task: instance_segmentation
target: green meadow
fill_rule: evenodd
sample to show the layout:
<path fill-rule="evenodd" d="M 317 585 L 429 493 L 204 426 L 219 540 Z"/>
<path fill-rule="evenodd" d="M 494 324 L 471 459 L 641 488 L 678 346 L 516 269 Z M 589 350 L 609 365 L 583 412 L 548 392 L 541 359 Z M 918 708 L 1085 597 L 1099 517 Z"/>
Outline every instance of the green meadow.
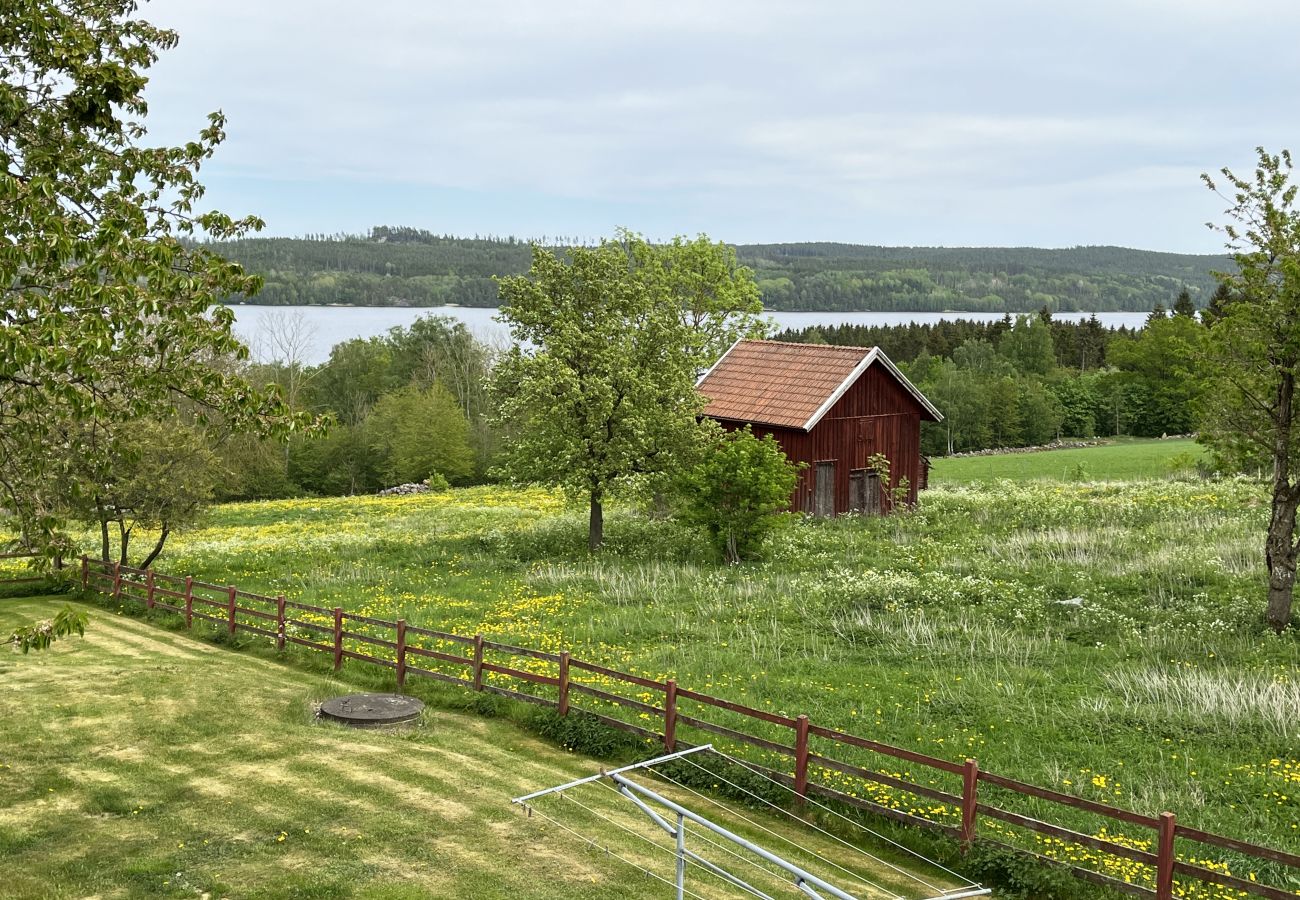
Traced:
<path fill-rule="evenodd" d="M 934 459 L 931 474 L 931 484 L 960 484 L 1001 480 L 1059 480 L 1068 482 L 1160 479 L 1191 473 L 1205 454 L 1204 448 L 1191 438 L 1169 439 L 1113 439 L 1097 446 L 1003 454 Z"/>

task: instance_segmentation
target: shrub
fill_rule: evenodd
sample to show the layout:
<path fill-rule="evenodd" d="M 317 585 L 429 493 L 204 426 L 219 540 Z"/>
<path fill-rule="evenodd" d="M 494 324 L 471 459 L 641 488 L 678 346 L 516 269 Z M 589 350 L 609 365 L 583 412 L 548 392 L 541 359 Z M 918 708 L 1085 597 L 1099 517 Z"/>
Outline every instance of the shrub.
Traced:
<path fill-rule="evenodd" d="M 679 489 L 684 501 L 683 517 L 687 522 L 704 527 L 712 536 L 727 563 L 733 564 L 752 554 L 779 519 L 779 514 L 786 509 L 796 484 L 798 468 L 788 460 L 775 440 L 769 434 L 759 440 L 747 425 L 743 430 L 715 433 L 712 447 L 706 450 L 698 463 L 680 478 Z"/>

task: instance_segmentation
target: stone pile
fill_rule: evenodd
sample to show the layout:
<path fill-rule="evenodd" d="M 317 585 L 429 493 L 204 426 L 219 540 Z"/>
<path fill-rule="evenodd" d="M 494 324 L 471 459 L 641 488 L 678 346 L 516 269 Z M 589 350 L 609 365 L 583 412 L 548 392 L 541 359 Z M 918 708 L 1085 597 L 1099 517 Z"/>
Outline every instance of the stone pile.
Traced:
<path fill-rule="evenodd" d="M 378 491 L 378 496 L 394 496 L 420 494 L 428 492 L 431 489 L 427 483 L 407 483 L 388 488 Z"/>

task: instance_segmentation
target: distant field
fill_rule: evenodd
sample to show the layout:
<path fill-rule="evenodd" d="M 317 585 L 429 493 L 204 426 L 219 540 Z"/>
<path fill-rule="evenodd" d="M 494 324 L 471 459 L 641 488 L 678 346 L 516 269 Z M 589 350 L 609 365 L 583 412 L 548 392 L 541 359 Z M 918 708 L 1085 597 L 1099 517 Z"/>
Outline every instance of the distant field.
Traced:
<path fill-rule="evenodd" d="M 632 827 L 635 835 L 582 822 L 584 811 L 558 812 L 563 800 L 539 801 L 537 808 L 600 839 L 602 853 L 538 817 L 526 818 L 508 798 L 594 773 L 602 765 L 547 744 L 506 721 L 430 707 L 420 728 L 400 733 L 360 731 L 313 723 L 312 702 L 360 689 L 356 682 L 317 675 L 248 653 L 239 653 L 93 608 L 86 636 L 59 641 L 48 653 L 0 656 L 0 859 L 5 860 L 0 893 L 5 898 L 131 897 L 350 898 L 393 900 L 439 897 L 503 900 L 592 897 L 646 900 L 665 897 L 669 888 L 612 856 L 617 853 L 671 877 L 672 856 L 644 842 L 655 827 L 608 792 L 592 789 L 580 800 Z M 749 810 L 755 826 L 733 825 L 752 840 L 772 841 L 757 825 L 789 837 L 860 876 L 903 891 L 904 876 L 796 825 Z M 0 607 L 0 631 L 49 615 L 61 599 L 6 600 Z M 740 897 L 693 867 L 687 883 L 718 899 Z M 701 802 L 657 780 L 656 789 L 684 804 Z M 956 883 L 926 870 L 927 881 L 946 887 Z"/>
<path fill-rule="evenodd" d="M 960 484 L 1001 480 L 1120 481 L 1159 478 L 1188 471 L 1204 454 L 1204 448 L 1191 439 L 1146 440 L 1129 439 L 1092 447 L 953 458 L 935 458 L 931 474 L 931 484 Z"/>

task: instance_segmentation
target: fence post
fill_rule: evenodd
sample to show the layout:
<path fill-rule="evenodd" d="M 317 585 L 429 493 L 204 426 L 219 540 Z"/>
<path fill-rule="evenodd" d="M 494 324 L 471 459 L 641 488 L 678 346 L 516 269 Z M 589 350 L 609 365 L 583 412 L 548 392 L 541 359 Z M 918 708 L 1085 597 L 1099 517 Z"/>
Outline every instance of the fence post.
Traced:
<path fill-rule="evenodd" d="M 476 692 L 482 690 L 483 641 L 481 634 L 474 635 L 473 672 L 473 688 Z"/>
<path fill-rule="evenodd" d="M 228 630 L 229 634 L 234 635 L 236 631 L 236 616 L 237 590 L 236 586 L 232 585 L 228 587 Z"/>
<path fill-rule="evenodd" d="M 675 752 L 675 734 L 677 715 L 677 685 L 675 679 L 666 680 L 665 700 L 664 743 L 666 753 Z"/>
<path fill-rule="evenodd" d="M 960 832 L 960 844 L 962 853 L 967 852 L 973 844 L 975 839 L 976 825 L 978 773 L 978 764 L 976 760 L 967 758 L 963 768 L 963 783 Z"/>
<path fill-rule="evenodd" d="M 193 598 L 193 576 L 186 576 L 185 580 L 184 597 L 185 620 L 187 629 L 192 628 L 192 620 L 193 616 L 192 612 Z"/>
<path fill-rule="evenodd" d="M 570 677 L 569 664 L 569 651 L 562 651 L 559 655 L 559 664 L 558 687 L 559 694 L 558 701 L 558 714 L 562 717 L 567 716 L 569 709 L 569 681 Z"/>
<path fill-rule="evenodd" d="M 89 575 L 89 565 L 88 558 L 84 553 L 81 557 L 81 582 L 83 591 L 88 591 Z"/>
<path fill-rule="evenodd" d="M 1159 816 L 1156 891 L 1156 900 L 1173 900 L 1173 867 L 1175 860 L 1174 842 L 1176 821 L 1173 813 L 1165 812 Z"/>
<path fill-rule="evenodd" d="M 808 763 L 809 751 L 808 746 L 809 720 L 807 715 L 799 715 L 796 720 L 795 791 L 801 803 L 806 799 L 808 779 Z"/>
<path fill-rule="evenodd" d="M 343 609 L 336 606 L 333 610 L 334 636 L 334 671 L 337 672 L 341 670 L 343 658 L 342 633 L 342 621 Z"/>
<path fill-rule="evenodd" d="M 406 623 L 404 619 L 399 619 L 396 624 L 396 660 L 397 686 L 400 693 L 404 686 L 406 675 Z"/>
<path fill-rule="evenodd" d="M 153 609 L 155 600 L 155 581 L 154 570 L 151 568 L 146 571 L 146 609 Z"/>
<path fill-rule="evenodd" d="M 115 562 L 113 572 L 113 593 L 112 595 L 114 599 L 120 601 L 121 597 L 122 582 L 121 573 L 121 562 Z"/>
<path fill-rule="evenodd" d="M 276 647 L 278 651 L 282 651 L 285 646 L 286 620 L 286 601 L 284 595 L 281 594 L 276 597 L 277 607 L 277 626 Z"/>

